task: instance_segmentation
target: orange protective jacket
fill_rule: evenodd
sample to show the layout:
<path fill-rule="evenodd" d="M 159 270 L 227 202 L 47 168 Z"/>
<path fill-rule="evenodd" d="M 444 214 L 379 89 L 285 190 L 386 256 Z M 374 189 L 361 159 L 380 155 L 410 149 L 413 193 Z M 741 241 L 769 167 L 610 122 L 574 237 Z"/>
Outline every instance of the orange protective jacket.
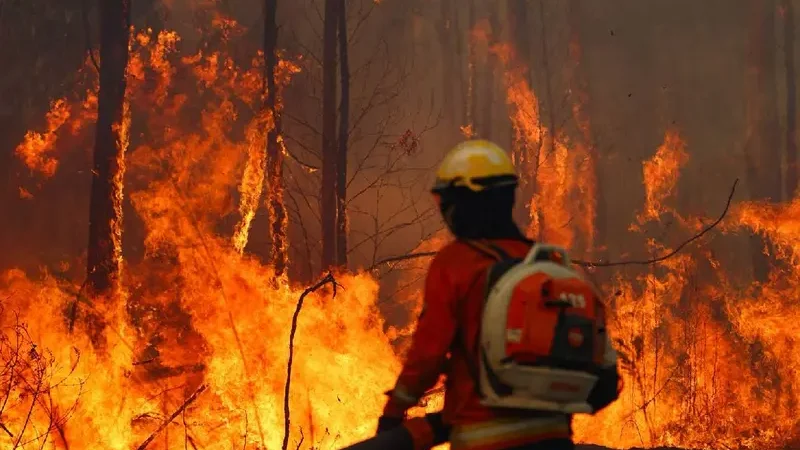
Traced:
<path fill-rule="evenodd" d="M 561 414 L 491 409 L 481 405 L 475 378 L 479 334 L 484 298 L 487 268 L 496 261 L 463 242 L 455 241 L 441 249 L 431 263 L 424 287 L 424 305 L 404 365 L 384 411 L 385 416 L 401 416 L 436 384 L 441 374 L 446 374 L 446 389 L 444 407 L 442 413 L 445 424 L 452 425 L 450 440 L 452 450 L 498 450 L 555 438 L 567 438 L 571 437 L 570 416 Z M 507 239 L 491 240 L 511 257 L 525 257 L 531 246 L 530 242 Z"/>

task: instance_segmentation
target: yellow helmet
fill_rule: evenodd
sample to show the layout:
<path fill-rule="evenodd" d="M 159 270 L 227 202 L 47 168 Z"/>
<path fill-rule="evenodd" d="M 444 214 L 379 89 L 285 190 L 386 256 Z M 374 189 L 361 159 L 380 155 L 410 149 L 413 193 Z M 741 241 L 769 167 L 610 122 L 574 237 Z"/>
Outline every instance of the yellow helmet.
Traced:
<path fill-rule="evenodd" d="M 516 171 L 507 153 L 494 143 L 484 140 L 470 140 L 461 143 L 452 149 L 443 160 L 437 172 L 437 177 L 433 192 L 439 193 L 448 188 L 457 187 L 465 187 L 474 192 L 478 192 L 488 189 L 503 186 L 515 186 L 518 181 Z"/>

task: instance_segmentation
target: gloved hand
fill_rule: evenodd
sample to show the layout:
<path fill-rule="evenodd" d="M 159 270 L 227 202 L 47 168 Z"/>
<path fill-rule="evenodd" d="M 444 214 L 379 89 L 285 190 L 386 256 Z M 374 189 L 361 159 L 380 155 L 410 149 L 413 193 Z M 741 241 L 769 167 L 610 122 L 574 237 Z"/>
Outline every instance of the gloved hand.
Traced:
<path fill-rule="evenodd" d="M 383 432 L 388 431 L 402 425 L 404 418 L 402 417 L 381 416 L 378 421 L 378 425 L 377 427 L 376 434 L 379 434 Z"/>
<path fill-rule="evenodd" d="M 437 446 L 446 442 L 449 441 L 450 426 L 443 424 L 442 413 L 428 413 L 425 417 L 433 431 L 434 435 L 434 446 Z"/>

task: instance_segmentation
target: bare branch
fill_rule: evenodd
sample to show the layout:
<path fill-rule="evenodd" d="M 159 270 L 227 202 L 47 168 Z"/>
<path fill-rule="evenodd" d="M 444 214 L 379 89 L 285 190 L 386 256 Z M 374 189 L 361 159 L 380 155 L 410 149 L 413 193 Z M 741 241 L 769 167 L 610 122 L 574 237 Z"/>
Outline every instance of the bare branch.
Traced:
<path fill-rule="evenodd" d="M 85 38 L 85 45 L 91 62 L 94 67 L 99 74 L 100 68 L 94 54 L 94 50 L 93 45 L 91 39 L 91 30 L 90 26 L 88 6 L 86 0 L 82 0 L 81 9 L 81 13 L 83 22 Z"/>
<path fill-rule="evenodd" d="M 292 320 L 289 341 L 289 354 L 287 366 L 287 375 L 284 393 L 284 434 L 282 450 L 288 450 L 288 445 L 290 426 L 290 417 L 289 398 L 294 350 L 294 339 L 297 327 L 298 318 L 306 296 L 316 291 L 325 285 L 330 284 L 333 286 L 333 295 L 335 298 L 337 287 L 339 286 L 332 273 L 329 273 L 314 285 L 304 290 L 299 299 Z"/>
<path fill-rule="evenodd" d="M 577 265 L 588 267 L 607 267 L 631 265 L 649 265 L 664 261 L 680 253 L 689 244 L 699 239 L 718 225 L 726 216 L 732 201 L 739 179 L 737 178 L 734 182 L 732 187 L 724 209 L 720 216 L 713 222 L 701 230 L 701 231 L 679 245 L 673 250 L 661 256 L 652 259 L 619 261 L 607 262 L 602 261 L 596 262 L 573 259 L 572 262 Z M 437 252 L 417 252 L 387 258 L 383 259 L 370 268 L 370 271 L 381 265 L 408 260 L 435 256 Z"/>
<path fill-rule="evenodd" d="M 178 409 L 174 412 L 152 433 L 148 437 L 144 442 L 137 447 L 137 450 L 144 450 L 156 437 L 163 430 L 180 415 L 190 404 L 194 402 L 201 393 L 206 390 L 207 386 L 202 384 L 195 392 L 184 401 Z"/>
<path fill-rule="evenodd" d="M 683 242 L 670 252 L 656 258 L 644 260 L 634 260 L 611 262 L 590 262 L 579 260 L 573 260 L 573 263 L 583 266 L 592 267 L 607 267 L 629 265 L 648 265 L 664 261 L 678 254 L 684 247 L 697 240 L 716 227 L 726 216 L 734 196 L 739 179 L 737 177 L 732 186 L 725 207 L 721 214 L 716 220 L 689 239 Z"/>

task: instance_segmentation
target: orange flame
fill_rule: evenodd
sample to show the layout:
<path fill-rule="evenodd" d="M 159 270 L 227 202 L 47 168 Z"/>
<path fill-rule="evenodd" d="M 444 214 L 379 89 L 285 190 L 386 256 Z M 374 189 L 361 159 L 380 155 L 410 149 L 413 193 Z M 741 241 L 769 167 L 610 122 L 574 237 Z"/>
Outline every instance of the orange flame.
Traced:
<path fill-rule="evenodd" d="M 251 223 L 256 213 L 262 192 L 266 167 L 266 149 L 264 144 L 267 130 L 272 128 L 272 123 L 268 124 L 267 120 L 271 121 L 271 115 L 265 114 L 261 114 L 247 127 L 247 160 L 241 183 L 239 187 L 240 196 L 239 210 L 242 217 L 237 225 L 233 237 L 234 246 L 238 252 L 242 253 L 248 242 Z"/>
<path fill-rule="evenodd" d="M 493 50 L 506 69 L 504 75 L 508 105 L 516 136 L 514 159 L 520 173 L 531 176 L 522 182 L 523 191 L 531 196 L 530 204 L 531 220 L 528 232 L 539 239 L 567 246 L 573 245 L 576 229 L 572 222 L 574 217 L 584 214 L 592 214 L 593 209 L 583 210 L 577 205 L 582 203 L 584 197 L 592 195 L 591 182 L 593 175 L 586 174 L 586 169 L 582 162 L 586 157 L 585 152 L 569 151 L 566 137 L 543 126 L 540 122 L 538 100 L 528 83 L 525 68 L 515 61 L 513 49 L 507 44 L 495 45 Z M 593 234 L 593 223 L 588 219 L 583 221 L 578 230 Z"/>
<path fill-rule="evenodd" d="M 74 101 L 63 98 L 53 101 L 49 111 L 45 117 L 46 125 L 44 132 L 28 131 L 23 140 L 15 149 L 15 153 L 31 171 L 37 172 L 45 178 L 49 178 L 56 174 L 58 166 L 58 160 L 55 154 L 57 141 L 66 133 L 76 135 L 89 123 L 95 120 L 96 116 L 97 96 L 96 75 L 91 83 L 96 86 L 86 91 L 84 100 Z"/>
<path fill-rule="evenodd" d="M 32 170 L 39 170 L 45 177 L 50 177 L 55 174 L 57 166 L 57 160 L 52 157 L 47 156 L 47 152 L 52 150 L 57 138 L 56 132 L 67 122 L 70 116 L 69 108 L 65 99 L 60 99 L 52 103 L 50 112 L 46 115 L 47 127 L 47 131 L 43 133 L 33 132 L 29 131 L 26 135 L 24 141 L 17 147 L 16 152 L 18 156 L 22 158 L 26 165 Z"/>
<path fill-rule="evenodd" d="M 80 320 L 72 336 L 60 318 L 62 309 L 80 297 L 71 283 L 48 276 L 36 283 L 15 269 L 0 276 L 0 297 L 5 307 L 0 317 L 1 330 L 13 330 L 17 312 L 31 338 L 19 350 L 29 365 L 32 348 L 43 355 L 39 371 L 21 380 L 43 386 L 28 401 L 11 403 L 3 412 L 3 422 L 16 438 L 0 431 L 0 446 L 12 448 L 16 439 L 40 443 L 47 438 L 58 449 L 129 449 L 138 446 L 203 383 L 208 387 L 147 448 L 174 448 L 191 443 L 199 448 L 255 447 L 276 448 L 281 444 L 283 421 L 283 392 L 290 321 L 301 290 L 283 283 L 274 286 L 272 269 L 240 255 L 232 244 L 213 230 L 218 220 L 235 209 L 229 193 L 238 186 L 250 139 L 266 130 L 261 115 L 249 123 L 250 134 L 242 142 L 233 138 L 238 101 L 258 99 L 258 89 L 246 85 L 261 68 L 239 69 L 227 58 L 216 53 L 183 58 L 179 62 L 195 74 L 200 93 L 208 96 L 196 129 L 187 129 L 180 119 L 186 100 L 169 77 L 173 52 L 164 39 L 147 39 L 147 31 L 137 33 L 131 60 L 127 110 L 118 128 L 120 149 L 128 145 L 130 111 L 151 105 L 154 99 L 162 99 L 163 109 L 149 112 L 159 119 L 150 121 L 147 141 L 135 143 L 127 156 L 127 176 L 138 183 L 127 193 L 146 228 L 144 262 L 124 267 L 128 298 L 108 304 L 79 300 L 77 310 L 94 309 L 107 323 L 108 353 L 98 354 L 87 340 Z M 381 393 L 390 388 L 399 366 L 383 330 L 383 321 L 376 308 L 377 284 L 368 275 L 339 274 L 336 279 L 344 287 L 334 299 L 330 291 L 310 294 L 300 315 L 293 372 L 291 439 L 295 447 L 302 433 L 305 448 L 347 445 L 372 433 L 384 399 Z M 0 377 L 0 384 L 7 380 L 16 399 L 29 389 L 22 384 Z M 0 351 L 6 362 L 17 357 Z M 152 77 L 165 83 L 142 83 Z"/>
<path fill-rule="evenodd" d="M 657 150 L 653 158 L 643 163 L 643 171 L 645 191 L 645 204 L 644 209 L 637 219 L 640 224 L 650 220 L 658 220 L 661 214 L 666 211 L 663 203 L 671 195 L 678 180 L 680 170 L 688 161 L 688 155 L 685 150 L 685 143 L 676 130 L 670 128 L 665 135 L 663 144 Z"/>
<path fill-rule="evenodd" d="M 190 56 L 180 54 L 177 36 L 169 33 L 154 39 L 147 31 L 137 33 L 131 60 L 128 99 L 118 145 L 127 149 L 131 111 L 148 108 L 148 137 L 133 141 L 127 155 L 127 177 L 136 181 L 128 193 L 145 230 L 145 260 L 123 266 L 127 298 L 105 303 L 86 299 L 75 284 L 47 272 L 36 278 L 16 269 L 0 273 L 0 362 L 0 401 L 6 401 L 0 423 L 0 447 L 9 448 L 132 449 L 154 436 L 149 448 L 277 448 L 282 440 L 284 387 L 291 322 L 302 288 L 272 281 L 275 270 L 239 253 L 239 248 L 217 230 L 220 221 L 246 202 L 244 190 L 237 206 L 232 194 L 264 159 L 250 154 L 269 126 L 263 116 L 254 117 L 242 131 L 239 104 L 253 105 L 260 95 L 260 67 L 240 68 L 223 53 L 207 51 Z M 609 286 L 610 331 L 621 351 L 626 389 L 621 399 L 596 417 L 575 419 L 577 440 L 621 448 L 672 445 L 686 448 L 789 449 L 800 434 L 796 424 L 799 374 L 794 322 L 800 311 L 793 299 L 799 282 L 800 199 L 787 204 L 736 203 L 723 225 L 726 232 L 761 233 L 778 248 L 779 266 L 766 284 L 747 286 L 708 252 L 693 249 L 640 271 L 620 272 Z M 409 282 L 399 306 L 409 313 L 408 320 L 384 331 L 385 323 L 378 310 L 378 282 L 368 274 L 337 274 L 344 290 L 311 293 L 299 315 L 289 406 L 291 413 L 291 446 L 306 448 L 337 448 L 370 435 L 399 368 L 391 343 L 409 336 L 421 304 L 420 284 Z M 540 124 L 537 100 L 509 46 L 495 47 L 505 66 L 506 94 L 517 140 L 513 156 L 532 202 L 534 228 L 546 238 L 568 246 L 592 224 L 572 220 L 586 211 L 580 204 L 590 193 L 584 150 Z M 89 94 L 84 102 L 66 103 L 58 111 L 37 139 L 25 137 L 35 151 L 16 153 L 31 167 L 53 177 L 57 153 L 69 150 L 63 132 L 80 128 L 95 100 Z M 686 154 L 676 130 L 669 131 L 655 158 L 645 165 L 646 221 L 666 210 Z M 106 322 L 107 350 L 101 354 L 90 344 L 83 321 L 71 332 L 62 317 L 70 309 L 94 312 Z M 201 105 L 198 123 L 187 126 L 182 116 L 189 99 Z M 419 245 L 417 251 L 435 251 L 448 239 L 444 233 Z M 409 261 L 409 276 L 425 273 L 426 260 Z M 178 67 L 194 77 L 188 90 L 173 74 Z M 414 414 L 441 406 L 441 394 L 436 394 Z M 659 254 L 668 248 L 650 239 L 645 250 Z M 218 25 L 228 33 L 237 25 L 217 17 Z M 207 386 L 191 403 L 182 407 L 199 386 Z M 696 277 L 707 265 L 711 269 L 705 278 Z M 121 175 L 116 182 L 121 202 Z"/>
<path fill-rule="evenodd" d="M 278 134 L 277 138 L 279 151 L 275 159 L 267 163 L 273 167 L 271 171 L 272 176 L 268 182 L 269 190 L 268 195 L 267 206 L 270 218 L 270 222 L 275 224 L 270 228 L 273 245 L 272 260 L 276 267 L 284 267 L 288 259 L 288 241 L 287 239 L 289 222 L 284 199 L 283 168 L 284 158 L 286 154 L 285 143 L 282 136 Z M 278 233 L 280 237 L 275 236 Z"/>
<path fill-rule="evenodd" d="M 242 180 L 239 189 L 241 197 L 239 207 L 241 218 L 236 227 L 233 238 L 235 248 L 241 253 L 247 245 L 251 224 L 258 208 L 264 188 L 267 169 L 271 164 L 273 177 L 280 175 L 283 162 L 282 157 L 277 161 L 267 161 L 266 146 L 266 139 L 268 135 L 275 127 L 275 120 L 272 112 L 263 107 L 247 127 L 247 159 Z M 290 82 L 292 76 L 299 73 L 300 69 L 298 65 L 287 60 L 280 59 L 276 68 L 277 87 L 279 91 L 276 102 L 276 113 L 280 113 L 282 106 L 280 102 L 280 90 Z M 265 203 L 271 218 L 275 218 L 274 201 L 283 206 L 283 198 L 282 181 L 275 179 L 270 179 L 266 181 L 267 190 Z M 282 242 L 272 250 L 277 255 L 285 254 L 286 243 Z M 285 150 L 282 137 L 278 135 L 279 156 L 285 155 Z M 288 224 L 288 219 L 285 214 L 280 225 L 285 237 Z"/>
<path fill-rule="evenodd" d="M 131 108 L 130 101 L 130 88 L 126 83 L 126 88 L 123 98 L 122 113 L 120 122 L 112 125 L 113 134 L 117 136 L 116 169 L 113 174 L 110 194 L 113 199 L 113 208 L 114 212 L 110 227 L 112 235 L 113 258 L 118 275 L 113 279 L 117 280 L 117 290 L 122 288 L 121 280 L 123 259 L 122 243 L 123 235 L 123 216 L 124 182 L 126 167 L 126 155 L 130 141 Z M 134 37 L 132 27 L 127 50 L 131 51 Z M 126 68 L 125 77 L 129 78 L 130 70 Z M 120 290 L 117 295 L 123 294 Z"/>
<path fill-rule="evenodd" d="M 578 213 L 574 221 L 579 233 L 579 241 L 586 250 L 592 250 L 595 244 L 595 221 L 597 214 L 597 183 L 595 167 L 598 163 L 598 154 L 593 137 L 589 117 L 586 111 L 588 102 L 588 95 L 586 87 L 579 76 L 578 70 L 582 59 L 582 51 L 577 34 L 573 32 L 570 41 L 569 51 L 571 63 L 568 69 L 568 76 L 570 83 L 570 94 L 573 98 L 572 107 L 572 116 L 582 139 L 575 143 L 572 150 L 575 154 L 573 170 L 575 174 L 576 187 L 580 200 L 577 205 Z"/>

